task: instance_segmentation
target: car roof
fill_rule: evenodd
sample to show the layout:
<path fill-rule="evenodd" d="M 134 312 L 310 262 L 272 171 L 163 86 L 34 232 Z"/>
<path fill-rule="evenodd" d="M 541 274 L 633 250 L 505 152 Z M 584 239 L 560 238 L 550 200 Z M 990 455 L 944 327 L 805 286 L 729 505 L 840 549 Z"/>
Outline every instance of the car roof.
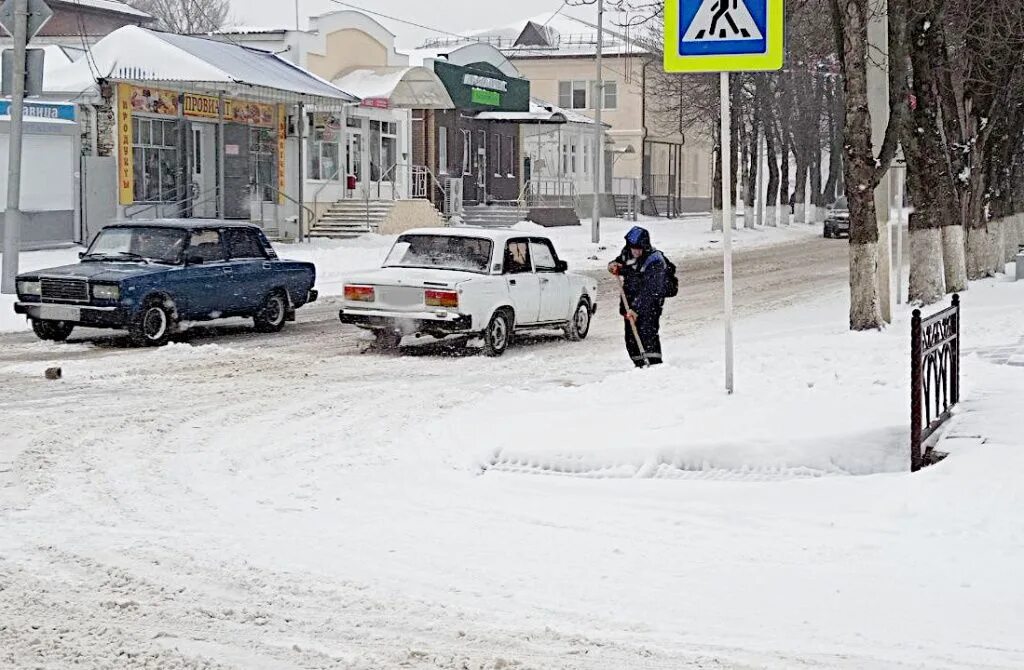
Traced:
<path fill-rule="evenodd" d="M 205 219 L 197 218 L 181 219 L 165 218 L 163 219 L 117 221 L 106 226 L 123 228 L 134 227 L 156 227 L 175 228 L 191 230 L 215 227 L 220 228 L 260 229 L 259 227 L 249 222 L 243 221 L 230 221 L 215 219 Z"/>
<path fill-rule="evenodd" d="M 530 231 L 522 231 L 510 229 L 498 229 L 464 226 L 456 227 L 443 227 L 412 229 L 405 231 L 401 235 L 434 235 L 456 237 L 479 238 L 490 240 L 499 244 L 514 238 L 528 237 L 549 239 L 547 235 L 537 233 Z"/>

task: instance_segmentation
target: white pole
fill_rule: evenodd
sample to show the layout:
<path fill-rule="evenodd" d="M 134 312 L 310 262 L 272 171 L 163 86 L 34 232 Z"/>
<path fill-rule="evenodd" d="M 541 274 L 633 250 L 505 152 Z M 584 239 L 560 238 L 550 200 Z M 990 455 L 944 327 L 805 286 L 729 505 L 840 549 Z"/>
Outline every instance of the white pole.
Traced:
<path fill-rule="evenodd" d="M 23 122 L 26 64 L 28 0 L 15 0 L 14 6 L 15 28 L 13 38 L 14 53 L 10 130 L 7 204 L 4 219 L 2 274 L 0 281 L 0 292 L 7 294 L 16 294 L 16 278 L 18 273 L 21 238 L 22 213 L 20 209 L 20 198 L 23 134 Z"/>
<path fill-rule="evenodd" d="M 592 242 L 596 244 L 600 242 L 600 195 L 602 191 L 602 170 L 604 162 L 604 130 L 602 118 L 603 98 L 603 73 L 602 68 L 604 0 L 598 0 L 597 8 L 598 10 L 596 60 L 597 77 L 594 92 L 595 123 L 597 142 L 595 149 L 595 159 L 592 218 Z"/>
<path fill-rule="evenodd" d="M 756 164 L 757 169 L 755 195 L 756 221 L 758 227 L 763 227 L 765 223 L 765 161 L 764 156 L 765 152 L 764 137 L 759 137 L 757 148 Z M 763 128 L 761 132 L 767 132 Z"/>
<path fill-rule="evenodd" d="M 733 330 L 733 292 L 732 259 L 732 232 L 731 228 L 732 206 L 729 187 L 731 168 L 731 119 L 729 73 L 724 71 L 721 75 L 721 129 L 723 178 L 722 182 L 723 198 L 724 296 L 724 306 L 726 373 L 726 389 L 729 394 L 734 393 L 734 353 Z"/>
<path fill-rule="evenodd" d="M 898 183 L 896 190 L 897 195 L 896 209 L 896 298 L 897 304 L 903 304 L 903 213 L 904 191 L 906 184 L 906 174 L 905 169 L 897 169 L 893 171 L 897 174 Z"/>

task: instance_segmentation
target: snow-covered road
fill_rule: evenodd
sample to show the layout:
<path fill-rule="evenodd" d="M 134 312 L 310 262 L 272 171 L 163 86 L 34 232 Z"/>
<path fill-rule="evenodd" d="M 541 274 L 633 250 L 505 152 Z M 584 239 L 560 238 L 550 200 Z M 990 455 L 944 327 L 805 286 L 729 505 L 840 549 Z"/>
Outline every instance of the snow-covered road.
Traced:
<path fill-rule="evenodd" d="M 115 337 L 57 345 L 38 343 L 25 334 L 0 335 L 0 668 L 360 668 L 758 668 L 1021 667 L 1020 589 L 1006 586 L 1019 565 L 1022 527 L 1009 517 L 978 529 L 974 513 L 1005 504 L 1012 494 L 931 496 L 935 476 L 893 486 L 898 475 L 820 478 L 820 474 L 857 472 L 858 465 L 826 456 L 821 464 L 778 463 L 776 447 L 802 438 L 759 427 L 782 395 L 794 401 L 780 423 L 809 412 L 836 424 L 836 453 L 851 436 L 888 447 L 902 440 L 901 376 L 884 371 L 905 356 L 902 331 L 873 337 L 843 334 L 846 244 L 814 239 L 744 252 L 737 257 L 741 406 L 768 410 L 734 417 L 746 451 L 724 450 L 745 465 L 697 467 L 715 481 L 687 481 L 632 461 L 654 458 L 685 475 L 685 456 L 645 441 L 651 433 L 673 431 L 695 412 L 708 430 L 729 430 L 728 407 L 720 396 L 718 259 L 702 256 L 682 262 L 683 292 L 665 319 L 669 365 L 652 372 L 625 371 L 620 322 L 606 298 L 591 339 L 579 345 L 540 337 L 498 359 L 413 349 L 394 357 L 362 352 L 355 335 L 342 329 L 329 302 L 303 312 L 300 322 L 276 337 L 230 328 L 215 338 L 200 330 L 161 350 L 130 350 Z M 842 413 L 852 388 L 879 421 L 874 433 Z M 895 469 L 892 451 L 861 458 L 869 473 Z M 644 407 L 629 401 L 653 389 L 664 388 L 663 403 Z M 41 372 L 52 363 L 64 366 L 64 380 L 47 382 Z M 675 443 L 708 440 L 697 424 Z M 852 358 L 864 368 L 840 383 Z M 817 342 L 834 336 L 835 356 Z M 522 476 L 522 472 L 585 476 Z"/>

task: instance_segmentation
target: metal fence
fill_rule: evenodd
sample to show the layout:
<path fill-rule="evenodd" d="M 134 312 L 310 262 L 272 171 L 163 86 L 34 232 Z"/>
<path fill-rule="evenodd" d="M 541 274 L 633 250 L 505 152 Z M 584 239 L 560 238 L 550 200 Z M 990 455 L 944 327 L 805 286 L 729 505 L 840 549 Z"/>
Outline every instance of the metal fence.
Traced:
<path fill-rule="evenodd" d="M 952 298 L 952 306 L 927 318 L 922 318 L 920 310 L 913 310 L 911 331 L 911 470 L 916 471 L 941 459 L 931 446 L 925 448 L 924 444 L 950 417 L 953 409 L 959 402 L 960 378 L 960 297 L 955 293 Z"/>

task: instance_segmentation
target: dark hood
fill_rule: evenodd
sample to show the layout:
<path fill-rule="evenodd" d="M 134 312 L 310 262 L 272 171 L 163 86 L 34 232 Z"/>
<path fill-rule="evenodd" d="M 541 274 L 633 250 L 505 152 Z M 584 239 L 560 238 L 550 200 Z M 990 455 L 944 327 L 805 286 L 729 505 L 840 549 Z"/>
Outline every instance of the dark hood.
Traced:
<path fill-rule="evenodd" d="M 631 229 L 625 236 L 627 247 L 639 247 L 643 249 L 645 254 L 650 252 L 653 248 L 651 242 L 649 231 L 641 227 L 637 226 Z"/>
<path fill-rule="evenodd" d="M 123 262 L 85 262 L 76 264 L 44 269 L 22 274 L 31 277 L 70 277 L 83 278 L 93 281 L 116 283 L 128 278 L 142 276 L 166 271 L 175 267 L 166 265 Z"/>

